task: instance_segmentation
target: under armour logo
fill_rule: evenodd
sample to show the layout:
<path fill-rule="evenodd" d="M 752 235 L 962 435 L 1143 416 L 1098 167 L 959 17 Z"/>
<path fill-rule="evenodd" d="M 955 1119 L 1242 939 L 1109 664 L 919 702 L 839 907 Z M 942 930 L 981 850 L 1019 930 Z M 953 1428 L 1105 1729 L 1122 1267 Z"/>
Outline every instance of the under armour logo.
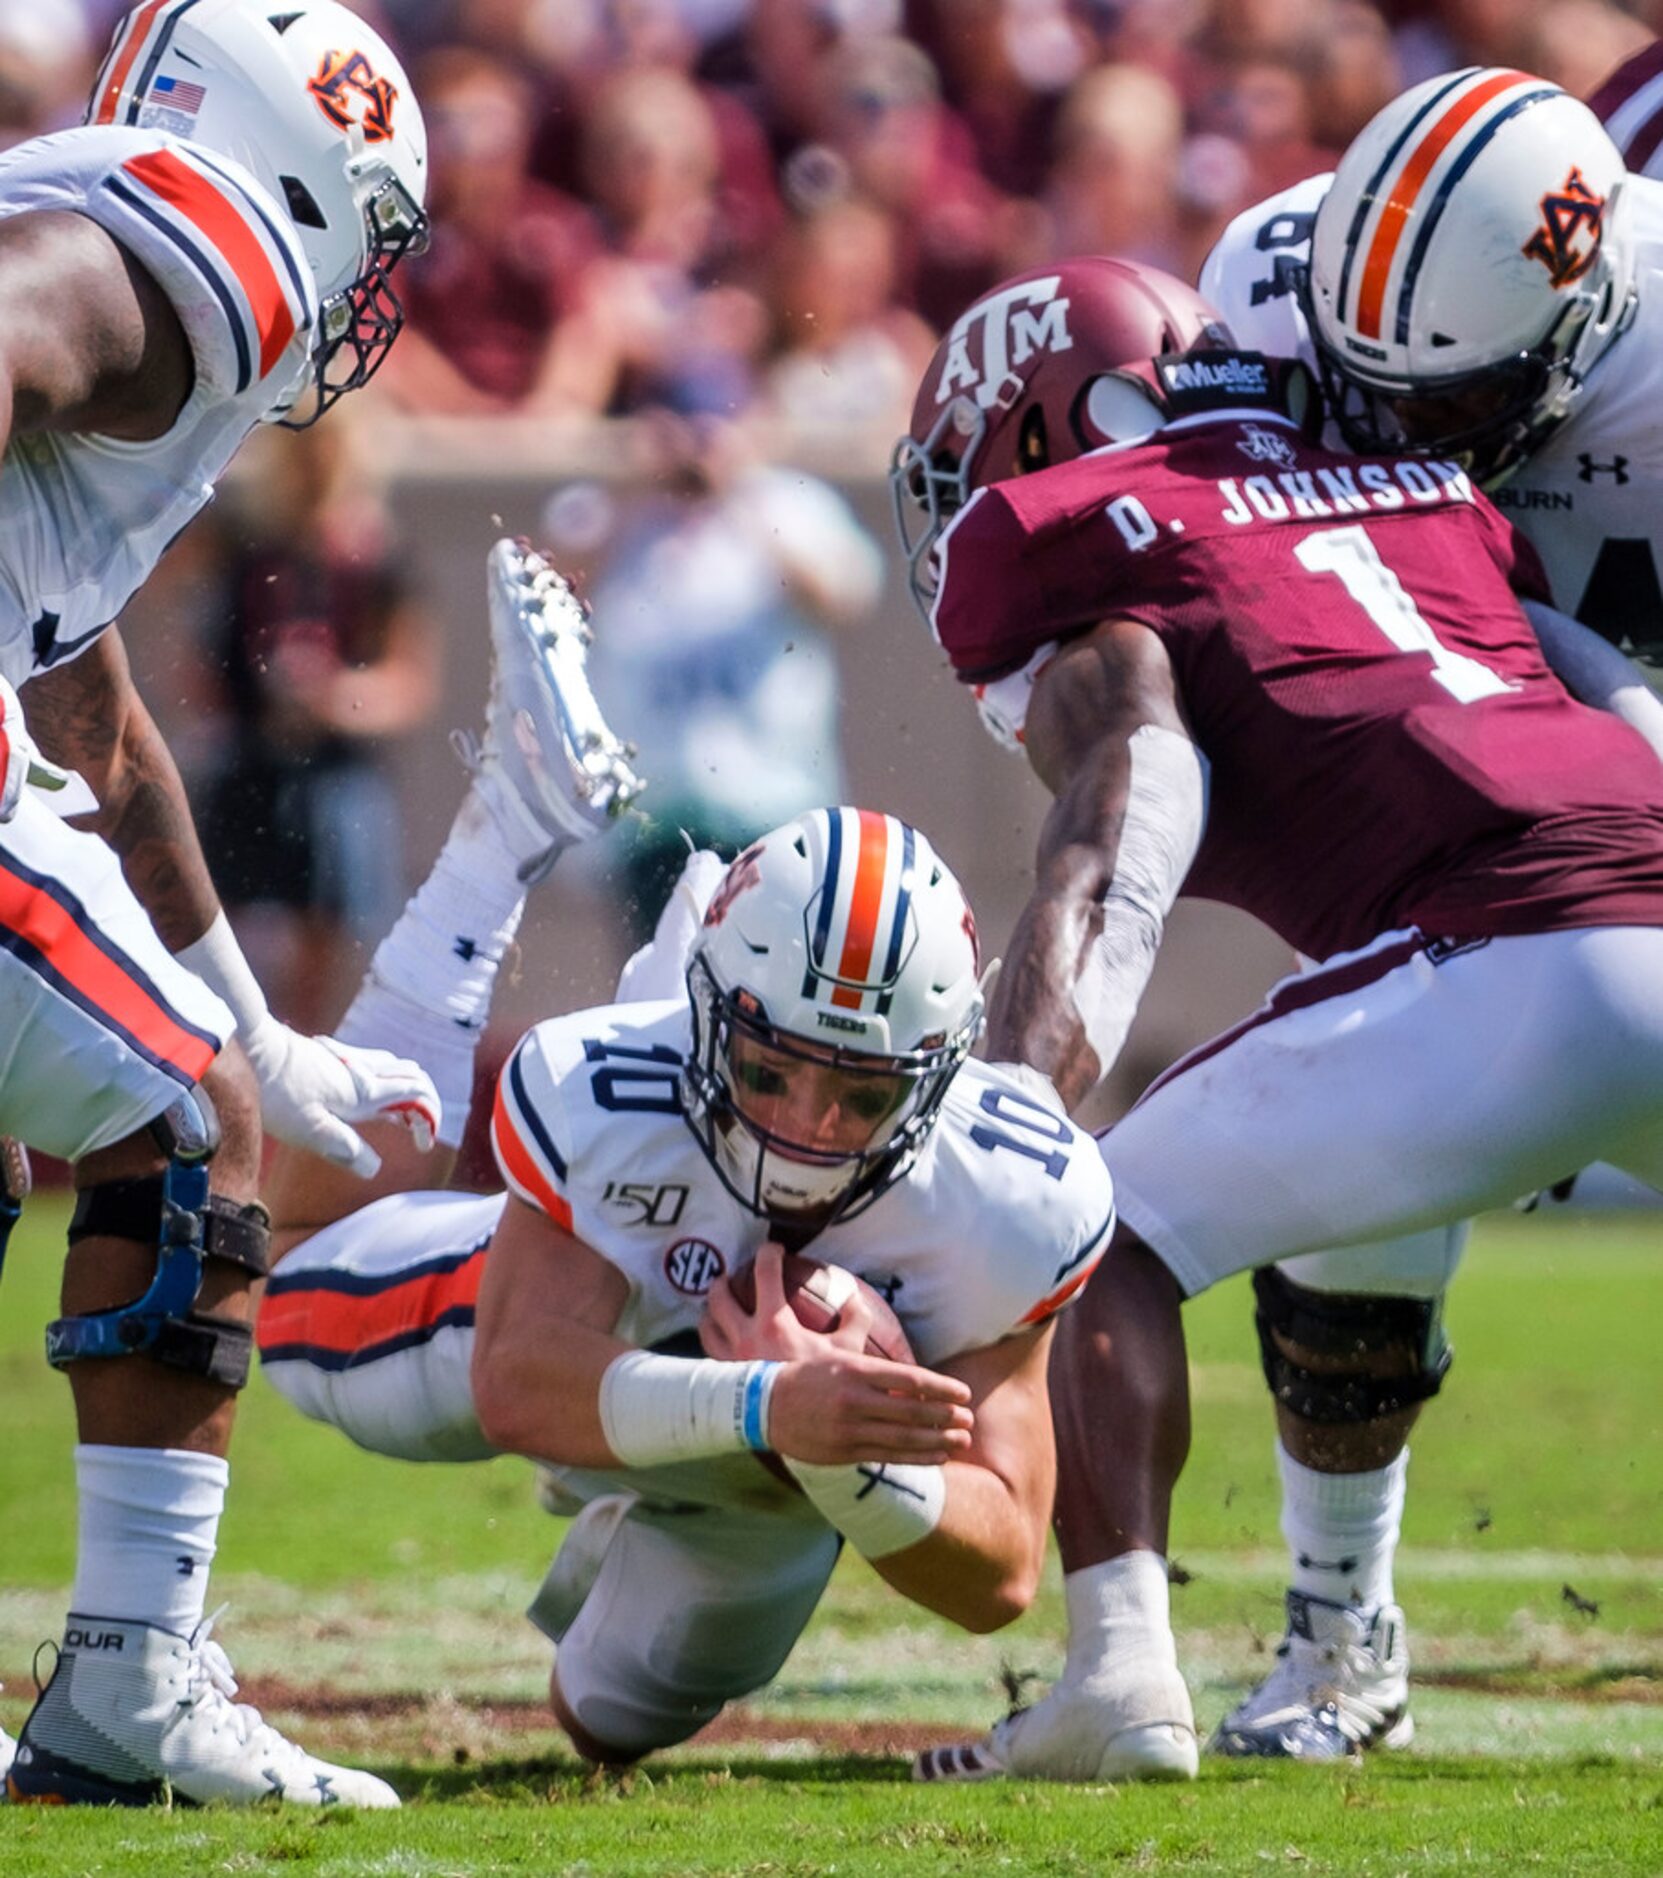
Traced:
<path fill-rule="evenodd" d="M 1596 475 L 1611 474 L 1619 486 L 1626 485 L 1630 480 L 1627 467 L 1629 459 L 1621 454 L 1615 455 L 1609 462 L 1601 463 L 1595 461 L 1589 452 L 1579 454 L 1579 479 L 1586 483 L 1592 483 Z"/>
<path fill-rule="evenodd" d="M 1542 222 L 1521 250 L 1529 258 L 1540 260 L 1547 268 L 1555 290 L 1570 285 L 1585 274 L 1599 254 L 1605 199 L 1591 191 L 1577 168 L 1571 168 L 1560 190 L 1541 197 Z M 1578 236 L 1586 234 L 1586 246 L 1576 246 Z"/>
<path fill-rule="evenodd" d="M 176 1555 L 176 1560 L 179 1577 L 191 1577 L 197 1568 L 197 1561 L 190 1555 Z"/>
<path fill-rule="evenodd" d="M 1342 1557 L 1333 1561 L 1317 1559 L 1302 1552 L 1298 1556 L 1298 1564 L 1301 1569 L 1313 1569 L 1350 1574 L 1356 1570 L 1359 1561 L 1354 1557 Z"/>

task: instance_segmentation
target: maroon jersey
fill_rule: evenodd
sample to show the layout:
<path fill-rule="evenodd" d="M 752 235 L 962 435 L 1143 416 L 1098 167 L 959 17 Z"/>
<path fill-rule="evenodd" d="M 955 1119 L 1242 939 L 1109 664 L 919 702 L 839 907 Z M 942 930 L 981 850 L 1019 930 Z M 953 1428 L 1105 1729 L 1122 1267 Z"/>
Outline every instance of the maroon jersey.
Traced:
<path fill-rule="evenodd" d="M 1323 452 L 1269 413 L 1184 419 L 1140 444 L 1107 450 L 977 492 L 944 536 L 934 626 L 960 678 L 972 683 L 1016 671 L 1042 647 L 1111 617 L 1136 619 L 1162 638 L 1194 737 L 1211 766 L 1207 830 L 1185 891 L 1245 908 L 1310 957 L 1325 958 L 1401 926 L 1461 938 L 1606 924 L 1663 924 L 1663 772 L 1645 741 L 1613 716 L 1575 703 L 1548 667 L 1516 597 L 1549 598 L 1537 557 L 1452 462 L 1360 459 Z"/>

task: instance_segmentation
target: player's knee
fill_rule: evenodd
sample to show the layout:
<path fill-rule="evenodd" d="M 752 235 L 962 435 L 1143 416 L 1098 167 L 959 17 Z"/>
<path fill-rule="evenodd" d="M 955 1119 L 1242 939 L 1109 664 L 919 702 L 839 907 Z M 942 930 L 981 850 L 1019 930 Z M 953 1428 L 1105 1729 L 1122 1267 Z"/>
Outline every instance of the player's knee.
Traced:
<path fill-rule="evenodd" d="M 1442 1327 L 1441 1299 L 1319 1291 L 1297 1284 L 1273 1266 L 1255 1272 L 1256 1319 L 1266 1380 L 1280 1407 L 1304 1420 L 1324 1424 L 1365 1423 L 1400 1414 L 1437 1394 L 1453 1357 Z"/>
<path fill-rule="evenodd" d="M 258 1090 L 253 1073 L 240 1046 L 233 1040 L 222 1049 L 201 1081 L 218 1120 L 220 1140 L 212 1165 L 211 1180 L 214 1191 L 241 1201 L 254 1200 L 258 1191 L 262 1142 Z"/>
<path fill-rule="evenodd" d="M 1037 1594 L 1040 1578 L 1038 1566 L 1031 1570 L 1020 1569 L 971 1598 L 965 1600 L 962 1608 L 954 1613 L 957 1623 L 970 1634 L 987 1635 L 1006 1628 L 1026 1613 Z"/>

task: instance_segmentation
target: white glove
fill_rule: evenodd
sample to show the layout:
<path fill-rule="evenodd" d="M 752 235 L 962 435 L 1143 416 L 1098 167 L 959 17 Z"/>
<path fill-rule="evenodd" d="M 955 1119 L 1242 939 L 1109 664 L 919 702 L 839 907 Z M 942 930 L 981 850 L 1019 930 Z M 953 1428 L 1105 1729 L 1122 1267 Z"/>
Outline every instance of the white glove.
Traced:
<path fill-rule="evenodd" d="M 350 1124 L 376 1120 L 395 1121 L 408 1128 L 422 1153 L 433 1148 L 441 1108 L 432 1080 L 418 1065 L 382 1050 L 350 1046 L 328 1037 L 306 1037 L 268 1015 L 241 1036 L 259 1086 L 263 1126 L 273 1138 L 315 1153 L 367 1179 L 377 1173 L 382 1161 Z"/>
<path fill-rule="evenodd" d="M 368 1180 L 380 1169 L 380 1156 L 347 1124 L 375 1120 L 395 1121 L 408 1128 L 422 1152 L 430 1151 L 438 1132 L 442 1107 L 431 1078 L 419 1065 L 385 1051 L 347 1045 L 335 1039 L 305 1037 L 274 1018 L 222 911 L 205 935 L 177 955 L 228 1004 L 259 1086 L 263 1126 L 274 1138 L 308 1150 Z"/>
<path fill-rule="evenodd" d="M 26 783 L 53 792 L 66 790 L 81 780 L 74 771 L 65 770 L 43 758 L 27 730 L 19 695 L 9 682 L 0 677 L 0 824 L 13 819 Z M 90 796 L 83 782 L 79 794 Z"/>

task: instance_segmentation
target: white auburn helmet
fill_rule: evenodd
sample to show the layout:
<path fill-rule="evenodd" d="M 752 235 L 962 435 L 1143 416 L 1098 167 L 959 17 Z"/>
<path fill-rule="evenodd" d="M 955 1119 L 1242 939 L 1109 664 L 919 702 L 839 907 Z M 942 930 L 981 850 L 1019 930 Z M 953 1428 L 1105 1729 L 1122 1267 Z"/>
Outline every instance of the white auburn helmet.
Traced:
<path fill-rule="evenodd" d="M 1492 484 L 1517 466 L 1568 415 L 1592 367 L 1626 327 L 1636 299 L 1624 160 L 1592 111 L 1551 83 L 1516 70 L 1473 68 L 1424 81 L 1379 112 L 1349 147 L 1315 219 L 1305 308 L 1332 412 L 1350 446 L 1362 452 L 1409 449 L 1465 457 L 1475 475 Z"/>
<path fill-rule="evenodd" d="M 983 1012 L 976 928 L 961 887 L 922 834 L 894 817 L 847 807 L 814 810 L 763 837 L 733 863 L 714 897 L 687 969 L 694 1032 L 682 1085 L 684 1115 L 721 1180 L 743 1205 L 767 1217 L 813 1214 L 818 1226 L 867 1204 L 903 1174 L 931 1129 L 948 1085 L 979 1034 Z M 815 1150 L 772 1133 L 746 1111 L 733 1074 L 736 1042 L 873 1081 L 891 1093 L 867 1139 L 848 1151 Z"/>
<path fill-rule="evenodd" d="M 313 407 L 284 421 L 301 428 L 371 377 L 403 325 L 403 311 L 388 277 L 401 257 L 426 247 L 426 136 L 422 116 L 400 63 L 382 38 L 356 14 L 336 0 L 145 0 L 119 22 L 89 99 L 86 122 L 166 129 L 243 164 L 288 211 L 313 275 L 322 307 L 312 355 Z"/>

